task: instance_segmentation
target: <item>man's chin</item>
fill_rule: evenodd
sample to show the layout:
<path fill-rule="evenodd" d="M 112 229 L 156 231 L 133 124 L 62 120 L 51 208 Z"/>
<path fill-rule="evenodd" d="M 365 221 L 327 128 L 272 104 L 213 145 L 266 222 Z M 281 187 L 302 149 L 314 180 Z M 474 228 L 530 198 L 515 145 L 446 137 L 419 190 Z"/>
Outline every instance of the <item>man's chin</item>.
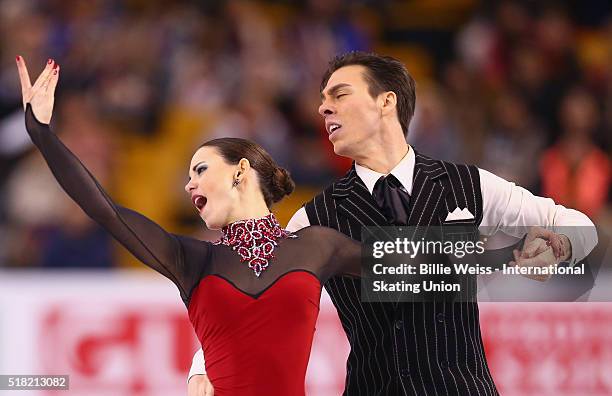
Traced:
<path fill-rule="evenodd" d="M 346 148 L 344 144 L 340 141 L 334 141 L 336 142 L 332 142 L 334 153 L 338 155 L 342 155 Z"/>
<path fill-rule="evenodd" d="M 352 154 L 350 150 L 347 146 L 340 143 L 341 142 L 336 142 L 333 146 L 334 153 L 339 156 L 347 157 L 348 158 L 352 158 Z"/>

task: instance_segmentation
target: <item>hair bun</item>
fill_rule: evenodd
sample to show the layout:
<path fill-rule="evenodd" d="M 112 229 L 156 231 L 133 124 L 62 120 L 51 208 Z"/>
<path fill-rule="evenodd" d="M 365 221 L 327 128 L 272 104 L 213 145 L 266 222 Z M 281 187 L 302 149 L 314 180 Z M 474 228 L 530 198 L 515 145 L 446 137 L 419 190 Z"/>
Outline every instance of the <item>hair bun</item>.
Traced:
<path fill-rule="evenodd" d="M 278 166 L 274 160 L 261 146 L 254 142 L 245 139 L 237 138 L 217 138 L 204 143 L 201 147 L 214 147 L 227 163 L 237 165 L 243 159 L 247 159 L 252 169 L 257 173 L 257 177 L 262 195 L 268 208 L 271 209 L 272 205 L 291 193 L 295 189 L 295 184 L 287 170 Z"/>
<path fill-rule="evenodd" d="M 295 184 L 291 177 L 289 172 L 285 169 L 281 167 L 277 167 L 274 173 L 271 193 L 273 197 L 273 202 L 277 202 L 283 199 L 287 195 L 291 194 L 294 190 Z"/>

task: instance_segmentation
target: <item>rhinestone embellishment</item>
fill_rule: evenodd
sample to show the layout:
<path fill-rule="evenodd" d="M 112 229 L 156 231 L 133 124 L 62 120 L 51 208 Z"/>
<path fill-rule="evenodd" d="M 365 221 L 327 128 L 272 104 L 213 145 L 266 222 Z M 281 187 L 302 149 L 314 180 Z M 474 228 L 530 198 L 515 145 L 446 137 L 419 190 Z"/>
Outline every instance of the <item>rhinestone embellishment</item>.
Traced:
<path fill-rule="evenodd" d="M 222 244 L 230 247 L 237 252 L 241 259 L 241 262 L 246 262 L 251 270 L 252 269 L 257 277 L 268 267 L 270 259 L 274 258 L 274 249 L 278 244 L 278 240 L 284 238 L 298 238 L 296 235 L 282 228 L 274 215 L 271 213 L 264 218 L 242 220 L 231 223 L 222 228 L 222 237 L 213 244 L 218 245 Z"/>

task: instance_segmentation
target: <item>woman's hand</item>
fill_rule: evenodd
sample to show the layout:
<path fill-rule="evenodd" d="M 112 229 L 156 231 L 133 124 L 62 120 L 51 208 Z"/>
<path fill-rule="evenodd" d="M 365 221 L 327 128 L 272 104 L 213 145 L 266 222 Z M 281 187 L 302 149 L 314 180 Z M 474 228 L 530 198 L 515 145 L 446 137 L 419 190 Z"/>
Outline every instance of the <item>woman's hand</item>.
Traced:
<path fill-rule="evenodd" d="M 45 68 L 33 85 L 31 83 L 25 61 L 21 56 L 17 56 L 16 60 L 21 84 L 24 110 L 25 110 L 27 102 L 31 104 L 33 112 L 37 120 L 44 124 L 49 124 L 51 120 L 54 103 L 54 93 L 59 77 L 59 66 L 54 60 L 49 59 Z"/>

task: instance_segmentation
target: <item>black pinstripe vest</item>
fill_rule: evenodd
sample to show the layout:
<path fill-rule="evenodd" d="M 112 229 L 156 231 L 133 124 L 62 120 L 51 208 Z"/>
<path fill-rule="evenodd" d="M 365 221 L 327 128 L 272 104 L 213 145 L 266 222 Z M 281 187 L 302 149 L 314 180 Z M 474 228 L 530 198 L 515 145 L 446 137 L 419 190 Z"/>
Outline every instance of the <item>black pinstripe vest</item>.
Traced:
<path fill-rule="evenodd" d="M 334 277 L 325 286 L 337 310 L 351 347 L 347 363 L 347 375 L 344 396 L 400 395 L 498 395 L 497 391 L 487 365 L 480 331 L 478 307 L 476 303 L 367 303 L 360 301 L 360 279 L 348 277 Z M 479 173 L 476 167 L 456 164 L 435 160 L 415 152 L 416 158 L 408 226 L 441 225 L 448 213 L 457 207 L 466 208 L 474 215 L 473 225 L 478 226 L 483 216 Z M 333 228 L 356 240 L 361 239 L 361 226 L 381 226 L 390 225 L 378 209 L 372 196 L 353 168 L 343 177 L 304 205 L 311 225 L 321 225 Z"/>

